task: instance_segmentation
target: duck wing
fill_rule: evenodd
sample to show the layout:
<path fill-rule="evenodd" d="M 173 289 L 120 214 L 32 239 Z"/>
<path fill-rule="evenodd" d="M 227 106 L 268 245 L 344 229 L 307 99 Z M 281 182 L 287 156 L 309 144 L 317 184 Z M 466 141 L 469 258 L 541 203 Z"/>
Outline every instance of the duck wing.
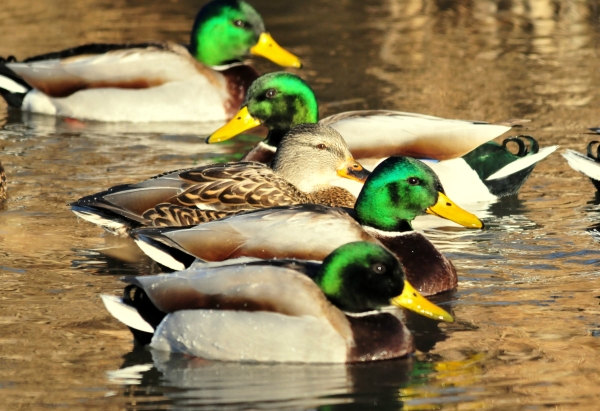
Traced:
<path fill-rule="evenodd" d="M 193 269 L 172 273 L 168 275 L 124 277 L 124 281 L 142 288 L 155 306 L 162 312 L 167 313 L 183 310 L 210 309 L 242 311 L 267 311 L 293 316 L 309 315 L 314 317 L 343 316 L 327 299 L 315 283 L 305 275 L 284 267 L 265 264 L 257 265 L 218 265 L 204 264 Z"/>
<path fill-rule="evenodd" d="M 394 155 L 400 155 L 441 160 L 456 158 L 466 154 L 480 145 L 510 130 L 512 126 L 520 125 L 528 120 L 510 120 L 501 124 L 494 124 L 478 121 L 470 121 L 449 119 L 413 113 L 382 110 L 362 110 L 342 113 L 325 118 L 320 123 L 331 126 L 342 134 L 355 158 L 382 158 Z"/>
<path fill-rule="evenodd" d="M 284 179 L 276 174 L 266 164 L 251 162 L 219 164 L 193 169 L 180 173 L 180 178 L 186 181 L 189 185 L 176 199 L 178 203 L 185 206 L 203 208 L 208 207 L 220 210 L 234 208 L 248 209 L 257 208 L 262 208 L 310 202 L 310 198 Z"/>
<path fill-rule="evenodd" d="M 227 259 L 248 256 L 267 259 L 278 258 L 291 258 L 321 261 L 331 252 L 338 247 L 351 241 L 364 241 L 377 242 L 343 209 L 333 208 L 312 204 L 300 205 L 259 210 L 241 214 L 189 228 L 152 228 L 133 230 L 132 235 L 142 250 L 157 261 L 174 269 L 181 269 L 189 264 L 189 260 L 181 261 L 181 253 L 207 261 L 221 261 Z"/>
<path fill-rule="evenodd" d="M 168 82 L 181 81 L 201 75 L 216 85 L 225 83 L 221 75 L 196 61 L 183 46 L 172 43 L 145 43 L 132 45 L 88 45 L 55 53 L 37 56 L 22 62 L 12 62 L 5 65 L 20 76 L 31 86 L 52 97 L 66 97 L 80 90 L 99 88 L 117 88 L 140 89 L 160 86 Z"/>
<path fill-rule="evenodd" d="M 244 210 L 310 202 L 310 198 L 284 179 L 275 174 L 269 167 L 261 163 L 246 162 L 219 164 L 167 172 L 138 183 L 116 186 L 102 192 L 86 196 L 70 204 L 72 211 L 84 219 L 118 233 L 129 228 L 142 225 L 154 225 L 158 226 L 175 225 L 180 226 L 209 221 Z"/>

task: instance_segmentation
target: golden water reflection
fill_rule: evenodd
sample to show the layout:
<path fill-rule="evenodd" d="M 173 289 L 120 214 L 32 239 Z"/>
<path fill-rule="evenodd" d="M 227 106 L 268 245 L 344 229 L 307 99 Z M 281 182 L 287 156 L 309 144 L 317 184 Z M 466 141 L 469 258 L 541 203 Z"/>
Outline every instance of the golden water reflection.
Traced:
<path fill-rule="evenodd" d="M 215 126 L 203 124 L 107 124 L 71 121 L 4 111 L 0 105 L 0 159 L 8 172 L 10 197 L 0 215 L 0 392 L 6 409 L 70 408 L 99 410 L 209 408 L 218 403 L 222 409 L 275 408 L 466 410 L 597 409 L 600 359 L 600 295 L 598 235 L 586 230 L 599 220 L 600 201 L 589 181 L 570 168 L 557 153 L 539 164 L 518 196 L 480 207 L 489 229 L 478 232 L 433 224 L 425 231 L 454 262 L 460 274 L 459 289 L 442 304 L 453 310 L 458 322 L 429 328 L 415 325 L 422 351 L 410 360 L 316 370 L 301 366 L 267 367 L 171 359 L 139 358 L 132 350 L 130 333 L 105 312 L 97 295 L 120 293 L 119 275 L 156 272 L 157 267 L 140 254 L 131 241 L 112 238 L 70 214 L 66 204 L 84 195 L 118 184 L 137 181 L 167 170 L 230 159 L 251 145 L 252 139 L 232 141 L 228 145 L 206 146 L 197 142 Z M 523 132 L 534 135 L 542 145 L 583 150 L 592 136 L 585 134 L 587 127 L 599 125 L 600 55 L 600 2 L 575 0 L 430 1 L 402 0 L 273 2 L 252 0 L 278 42 L 303 58 L 306 68 L 298 72 L 314 86 L 324 114 L 363 108 L 398 109 L 455 118 L 494 120 L 532 118 Z M 190 0 L 156 1 L 54 0 L 48 2 L 5 0 L 0 10 L 0 55 L 23 57 L 90 41 L 186 40 L 198 3 Z M 114 380 L 111 372 L 138 365 L 126 380 Z M 276 69 L 270 62 L 256 62 L 263 72 Z M 251 385 L 250 376 L 275 385 Z"/>

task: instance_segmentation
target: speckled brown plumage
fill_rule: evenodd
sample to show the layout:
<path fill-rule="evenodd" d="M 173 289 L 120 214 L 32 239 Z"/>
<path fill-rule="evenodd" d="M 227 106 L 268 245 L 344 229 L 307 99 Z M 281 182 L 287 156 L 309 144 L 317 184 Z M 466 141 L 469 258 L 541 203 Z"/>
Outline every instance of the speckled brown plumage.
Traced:
<path fill-rule="evenodd" d="M 325 205 L 335 207 L 342 207 L 353 208 L 357 198 L 347 190 L 340 187 L 328 187 L 317 191 L 310 193 L 311 203 Z"/>
<path fill-rule="evenodd" d="M 4 168 L 0 162 L 0 201 L 6 200 L 7 196 L 7 190 L 6 185 L 7 187 L 6 177 Z"/>
<path fill-rule="evenodd" d="M 191 186 L 176 197 L 177 202 L 184 206 L 195 206 L 200 203 L 216 207 L 218 209 L 243 209 L 262 208 L 311 202 L 310 197 L 285 180 L 262 163 L 242 162 L 240 163 L 231 163 L 189 170 L 180 173 L 180 178 L 186 181 Z"/>
<path fill-rule="evenodd" d="M 163 203 L 143 213 L 142 217 L 149 221 L 147 225 L 155 227 L 168 227 L 191 226 L 215 220 L 240 213 L 246 210 L 230 211 L 202 210 L 195 208 L 180 206 L 167 203 Z"/>
<path fill-rule="evenodd" d="M 118 235 L 126 236 L 129 229 L 143 226 L 184 226 L 210 221 L 239 212 L 271 207 L 314 203 L 332 206 L 352 207 L 357 199 L 346 189 L 330 185 L 330 182 L 342 176 L 363 182 L 368 174 L 352 157 L 338 132 L 322 126 L 312 124 L 297 126 L 284 137 L 272 167 L 256 162 L 241 162 L 211 165 L 168 172 L 138 183 L 113 187 L 105 191 L 84 197 L 71 204 L 72 211 L 82 218 L 97 224 Z M 214 211 L 226 211 L 231 213 L 222 214 Z"/>

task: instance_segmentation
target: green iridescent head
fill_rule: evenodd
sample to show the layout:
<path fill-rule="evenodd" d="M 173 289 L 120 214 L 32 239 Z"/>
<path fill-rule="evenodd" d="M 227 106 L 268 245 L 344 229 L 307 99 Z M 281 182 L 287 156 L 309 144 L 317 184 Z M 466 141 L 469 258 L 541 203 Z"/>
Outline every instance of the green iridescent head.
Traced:
<path fill-rule="evenodd" d="M 357 312 L 373 310 L 390 304 L 390 300 L 402 293 L 404 286 L 404 274 L 397 259 L 388 251 L 377 244 L 365 242 L 354 242 L 343 245 L 331 253 L 323 262 L 320 273 L 315 280 L 328 299 L 344 311 Z"/>
<path fill-rule="evenodd" d="M 195 58 L 206 65 L 214 66 L 237 60 L 249 53 L 249 49 L 258 42 L 259 35 L 265 31 L 264 24 L 260 15 L 248 3 L 238 0 L 215 0 L 205 5 L 199 12 L 194 23 L 191 36 L 191 51 Z"/>
<path fill-rule="evenodd" d="M 394 156 L 387 159 L 378 165 L 367 179 L 356 201 L 355 208 L 357 219 L 362 225 L 385 231 L 412 231 L 411 223 L 418 215 L 431 214 L 450 220 L 467 228 L 483 228 L 484 224 L 479 218 L 455 204 L 451 199 L 446 196 L 444 190 L 438 177 L 432 169 L 423 162 L 407 157 Z"/>
<path fill-rule="evenodd" d="M 270 145 L 277 147 L 285 134 L 294 127 L 301 124 L 312 124 L 318 122 L 318 105 L 314 92 L 306 82 L 294 74 L 283 72 L 275 72 L 261 76 L 252 83 L 248 90 L 240 111 L 225 125 L 216 131 L 207 139 L 208 143 L 222 142 L 262 124 L 270 130 L 268 141 Z"/>
<path fill-rule="evenodd" d="M 279 46 L 271 36 L 265 31 L 265 27 L 261 17 L 254 8 L 244 1 L 240 0 L 213 0 L 202 8 L 196 17 L 191 34 L 190 51 L 197 60 L 209 66 L 216 66 L 231 62 L 238 61 L 248 54 L 260 55 L 282 66 L 300 68 L 302 65 L 299 59 Z"/>
<path fill-rule="evenodd" d="M 262 125 L 270 129 L 289 130 L 295 126 L 301 124 L 318 122 L 318 106 L 314 92 L 305 81 L 296 75 L 284 72 L 274 72 L 262 76 L 255 80 L 249 88 L 242 106 L 247 108 L 251 116 L 260 121 Z"/>
<path fill-rule="evenodd" d="M 387 231 L 405 231 L 410 228 L 410 223 L 415 217 L 425 214 L 427 209 L 437 203 L 439 192 L 444 193 L 443 188 L 437 176 L 431 168 L 422 162 L 408 157 L 393 156 L 387 159 L 377 166 L 367 180 L 357 200 L 355 208 L 359 222 L 364 225 Z"/>
<path fill-rule="evenodd" d="M 439 320 L 453 322 L 453 317 L 444 310 L 425 299 L 411 284 L 406 281 L 402 267 L 394 255 L 380 245 L 367 242 L 352 242 L 338 248 L 325 258 L 318 274 L 314 280 L 329 300 L 340 309 L 347 312 L 361 312 L 374 310 L 390 304 L 411 310 L 427 317 Z"/>

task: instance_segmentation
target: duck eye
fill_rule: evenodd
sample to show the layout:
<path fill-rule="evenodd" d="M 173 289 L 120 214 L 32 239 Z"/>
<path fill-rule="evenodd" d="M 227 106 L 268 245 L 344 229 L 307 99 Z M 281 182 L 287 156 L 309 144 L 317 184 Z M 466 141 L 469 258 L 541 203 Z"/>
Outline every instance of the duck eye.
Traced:
<path fill-rule="evenodd" d="M 383 264 L 379 263 L 376 263 L 371 267 L 372 271 L 378 274 L 383 274 L 386 272 L 386 268 Z"/>
<path fill-rule="evenodd" d="M 324 144 L 322 143 L 318 143 L 316 147 L 321 150 L 323 150 L 327 148 L 328 147 Z"/>
<path fill-rule="evenodd" d="M 236 27 L 244 28 L 247 27 L 247 23 L 241 20 L 236 20 L 233 22 Z"/>
<path fill-rule="evenodd" d="M 415 177 L 409 177 L 407 181 L 408 181 L 409 184 L 414 186 L 419 185 L 421 184 L 421 180 Z"/>
<path fill-rule="evenodd" d="M 274 89 L 269 89 L 266 93 L 266 97 L 269 98 L 273 98 L 277 95 L 277 91 Z"/>

